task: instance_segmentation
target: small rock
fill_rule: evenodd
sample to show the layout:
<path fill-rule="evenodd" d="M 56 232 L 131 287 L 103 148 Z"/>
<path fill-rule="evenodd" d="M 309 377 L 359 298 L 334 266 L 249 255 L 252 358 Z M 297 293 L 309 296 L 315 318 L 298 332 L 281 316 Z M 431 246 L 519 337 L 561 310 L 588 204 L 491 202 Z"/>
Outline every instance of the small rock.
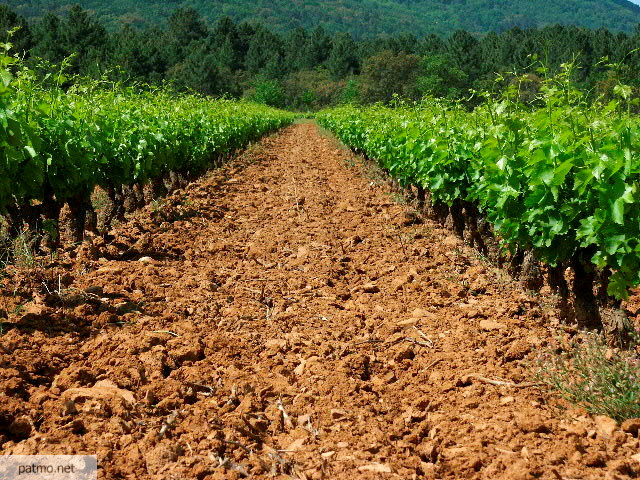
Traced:
<path fill-rule="evenodd" d="M 589 467 L 596 468 L 601 468 L 606 466 L 606 459 L 602 453 L 593 451 L 585 453 L 580 462 Z"/>
<path fill-rule="evenodd" d="M 248 422 L 255 431 L 263 433 L 266 432 L 269 426 L 269 422 L 266 419 L 262 418 L 252 418 L 248 420 Z"/>
<path fill-rule="evenodd" d="M 403 417 L 402 417 L 406 424 L 417 423 L 421 422 L 425 419 L 427 415 L 424 411 L 410 407 L 404 412 Z"/>
<path fill-rule="evenodd" d="M 347 417 L 347 413 L 345 410 L 341 409 L 332 409 L 331 412 L 331 418 L 334 420 L 339 420 L 344 419 Z"/>
<path fill-rule="evenodd" d="M 297 420 L 297 424 L 304 427 L 305 426 L 309 423 L 311 419 L 311 415 L 307 414 L 302 415 L 298 416 Z"/>
<path fill-rule="evenodd" d="M 537 416 L 531 416 L 523 415 L 517 420 L 517 424 L 522 431 L 526 433 L 550 433 L 550 428 L 544 421 L 541 417 Z"/>
<path fill-rule="evenodd" d="M 394 292 L 400 290 L 409 281 L 407 276 L 400 276 L 402 277 L 397 277 L 390 281 L 390 290 Z"/>
<path fill-rule="evenodd" d="M 66 401 L 71 401 L 75 403 L 79 401 L 90 399 L 100 399 L 107 400 L 116 398 L 124 400 L 124 402 L 130 405 L 136 404 L 135 398 L 132 392 L 119 388 L 112 382 L 108 380 L 102 380 L 97 382 L 93 387 L 89 388 L 84 387 L 78 388 L 71 388 L 62 393 L 62 398 Z"/>
<path fill-rule="evenodd" d="M 420 321 L 420 319 L 416 318 L 408 318 L 410 319 L 403 320 L 398 322 L 397 325 L 402 328 L 405 328 L 417 325 Z"/>
<path fill-rule="evenodd" d="M 462 455 L 463 454 L 467 452 L 467 447 L 459 446 L 461 447 L 456 447 L 446 448 L 443 452 L 443 456 L 447 458 L 452 458 L 452 459 L 461 457 Z"/>
<path fill-rule="evenodd" d="M 420 457 L 423 461 L 428 462 L 434 463 L 437 461 L 439 454 L 438 447 L 436 443 L 432 441 L 427 441 L 420 444 L 416 447 L 416 452 Z"/>
<path fill-rule="evenodd" d="M 139 306 L 132 302 L 123 302 L 116 305 L 115 304 L 116 311 L 118 314 L 123 315 L 130 313 L 141 313 Z"/>
<path fill-rule="evenodd" d="M 368 283 L 362 286 L 362 291 L 365 293 L 374 294 L 372 293 L 377 293 L 380 291 L 378 286 L 376 284 L 372 283 Z"/>
<path fill-rule="evenodd" d="M 525 340 L 518 340 L 513 342 L 509 348 L 504 356 L 504 361 L 509 362 L 518 360 L 522 360 L 531 350 L 531 345 Z"/>
<path fill-rule="evenodd" d="M 335 455 L 336 452 L 334 451 L 329 451 L 321 454 L 321 457 L 324 459 L 328 459 Z"/>
<path fill-rule="evenodd" d="M 621 425 L 623 431 L 632 435 L 637 436 L 640 429 L 640 418 L 631 418 L 633 419 L 628 419 L 624 421 Z"/>
<path fill-rule="evenodd" d="M 599 415 L 594 417 L 597 433 L 602 436 L 606 437 L 610 437 L 617 428 L 617 422 L 613 419 L 607 416 L 603 415 Z"/>
<path fill-rule="evenodd" d="M 302 360 L 300 364 L 294 369 L 294 374 L 298 376 L 299 376 L 303 375 L 305 368 L 306 364 L 306 360 Z"/>
<path fill-rule="evenodd" d="M 286 340 L 282 339 L 270 339 L 265 342 L 265 350 L 268 355 L 272 356 L 285 350 L 287 346 Z"/>
<path fill-rule="evenodd" d="M 28 438 L 30 436 L 33 429 L 33 425 L 31 419 L 27 416 L 20 416 L 11 423 L 8 428 L 9 433 L 19 438 L 24 439 Z"/>
<path fill-rule="evenodd" d="M 347 442 L 341 441 L 343 442 L 338 442 L 336 445 L 337 448 L 345 448 L 349 447 L 349 443 Z"/>
<path fill-rule="evenodd" d="M 510 396 L 505 396 L 500 398 L 500 404 L 505 405 L 512 403 L 515 401 L 514 397 Z"/>
<path fill-rule="evenodd" d="M 127 434 L 131 433 L 132 427 L 130 423 L 119 417 L 112 417 L 110 423 L 114 430 L 118 431 L 118 433 L 123 434 Z"/>
<path fill-rule="evenodd" d="M 77 407 L 74 401 L 70 400 L 68 400 L 63 403 L 62 416 L 67 416 L 72 415 L 78 413 Z"/>
<path fill-rule="evenodd" d="M 574 423 L 566 426 L 564 428 L 568 434 L 576 437 L 581 438 L 587 436 L 587 432 L 586 428 L 582 425 L 578 423 Z"/>
<path fill-rule="evenodd" d="M 157 475 L 170 464 L 175 463 L 183 452 L 181 447 L 176 444 L 162 444 L 157 446 L 152 450 L 146 454 L 146 464 L 148 472 L 153 475 Z"/>
<path fill-rule="evenodd" d="M 405 360 L 414 360 L 412 359 L 416 356 L 415 355 L 413 348 L 409 346 L 406 346 L 402 348 L 395 354 L 394 359 L 397 363 L 398 362 Z"/>
<path fill-rule="evenodd" d="M 150 263 L 154 260 L 152 258 L 148 256 L 145 256 L 138 259 L 138 262 L 143 263 Z"/>
<path fill-rule="evenodd" d="M 484 319 L 479 322 L 479 326 L 481 330 L 485 330 L 488 331 L 506 329 L 507 327 L 505 324 L 501 323 L 491 320 L 488 319 Z"/>
<path fill-rule="evenodd" d="M 442 242 L 442 245 L 446 247 L 456 247 L 459 245 L 459 241 L 457 237 L 450 235 L 451 236 L 447 236 Z"/>
<path fill-rule="evenodd" d="M 180 345 L 170 351 L 170 355 L 176 364 L 180 365 L 186 362 L 194 362 L 200 360 L 204 355 L 204 350 L 203 345 L 198 341 L 190 342 L 186 344 Z"/>
<path fill-rule="evenodd" d="M 104 290 L 102 286 L 88 286 L 84 291 L 89 294 L 94 294 L 100 296 L 104 295 Z"/>
<path fill-rule="evenodd" d="M 359 471 L 363 472 L 367 471 L 369 472 L 384 473 L 392 473 L 392 471 L 391 467 L 385 464 L 373 463 L 375 464 L 366 465 L 359 467 L 358 468 Z"/>
<path fill-rule="evenodd" d="M 389 384 L 394 383 L 397 379 L 395 372 L 391 371 L 381 377 L 384 383 Z"/>
<path fill-rule="evenodd" d="M 427 310 L 421 308 L 417 308 L 412 311 L 412 317 L 419 318 L 431 317 L 433 314 Z"/>
<path fill-rule="evenodd" d="M 287 446 L 286 450 L 291 451 L 297 451 L 301 449 L 305 444 L 306 442 L 306 438 L 302 438 L 294 440 L 291 444 Z"/>

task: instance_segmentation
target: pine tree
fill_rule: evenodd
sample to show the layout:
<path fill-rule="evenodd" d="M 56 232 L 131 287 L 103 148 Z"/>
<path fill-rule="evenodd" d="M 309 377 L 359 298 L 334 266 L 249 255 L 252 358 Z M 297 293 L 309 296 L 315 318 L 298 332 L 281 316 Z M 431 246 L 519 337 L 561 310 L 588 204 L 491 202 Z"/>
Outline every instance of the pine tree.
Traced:
<path fill-rule="evenodd" d="M 31 29 L 25 18 L 19 15 L 6 4 L 0 4 L 0 42 L 10 42 L 13 46 L 13 51 L 21 55 L 25 54 L 33 47 L 33 39 Z M 14 32 L 9 36 L 10 30 Z"/>
<path fill-rule="evenodd" d="M 357 47 L 351 35 L 346 33 L 338 33 L 333 39 L 331 51 L 327 62 L 327 66 L 334 79 L 341 79 L 358 71 L 358 60 L 355 54 Z"/>

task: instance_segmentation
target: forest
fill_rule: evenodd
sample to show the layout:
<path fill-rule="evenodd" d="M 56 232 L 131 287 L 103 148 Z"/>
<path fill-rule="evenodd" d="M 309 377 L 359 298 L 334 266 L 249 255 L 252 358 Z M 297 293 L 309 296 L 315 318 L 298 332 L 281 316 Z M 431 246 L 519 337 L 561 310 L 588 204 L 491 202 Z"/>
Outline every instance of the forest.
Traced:
<path fill-rule="evenodd" d="M 575 60 L 576 82 L 589 91 L 606 96 L 617 80 L 635 87 L 639 82 L 632 73 L 640 68 L 640 31 L 628 33 L 560 25 L 524 29 L 515 27 L 503 32 L 479 36 L 460 29 L 447 36 L 432 34 L 422 37 L 406 33 L 357 41 L 351 34 L 342 32 L 331 34 L 320 26 L 310 30 L 298 28 L 286 33 L 277 33 L 261 24 L 235 23 L 230 17 L 222 17 L 210 29 L 204 18 L 194 9 L 176 9 L 163 26 L 137 29 L 130 26 L 111 32 L 89 12 L 75 5 L 64 17 L 49 14 L 33 24 L 6 5 L 0 5 L 0 32 L 10 31 L 12 47 L 33 64 L 43 61 L 58 65 L 67 59 L 68 73 L 95 78 L 108 78 L 125 84 L 170 82 L 177 89 L 215 96 L 246 97 L 273 106 L 306 111 L 346 102 L 388 102 L 397 96 L 411 101 L 427 96 L 468 99 L 470 90 L 490 90 L 499 73 L 508 84 L 510 74 L 530 73 L 530 88 L 535 90 L 538 80 L 536 72 L 543 63 L 552 74 L 564 63 Z"/>
<path fill-rule="evenodd" d="M 239 0 L 214 1 L 210 0 L 137 0 L 117 0 L 109 2 L 98 0 L 6 0 L 7 4 L 31 21 L 38 21 L 47 13 L 63 15 L 75 4 L 95 13 L 97 19 L 111 31 L 117 31 L 124 23 L 141 28 L 163 25 L 176 8 L 192 7 L 202 15 L 208 25 L 213 25 L 221 16 L 229 16 L 236 22 L 263 23 L 274 31 L 285 33 L 299 27 L 310 29 L 320 26 L 332 33 L 343 31 L 352 33 L 358 39 L 407 32 L 422 36 L 432 33 L 447 35 L 460 28 L 474 33 L 501 32 L 517 26 L 522 28 L 541 27 L 553 24 L 576 25 L 594 29 L 602 27 L 618 31 L 631 32 L 640 19 L 640 7 L 626 0 L 564 0 L 560 2 L 545 0 L 306 0 L 257 0 L 250 2 Z"/>
<path fill-rule="evenodd" d="M 492 32 L 481 36 L 460 29 L 447 36 L 432 34 L 421 37 L 408 33 L 358 40 L 348 33 L 330 33 L 320 26 L 313 29 L 297 28 L 286 33 L 278 33 L 259 23 L 236 23 L 228 16 L 220 17 L 212 28 L 194 8 L 176 9 L 164 25 L 139 30 L 128 25 L 111 32 L 88 11 L 76 5 L 63 17 L 49 14 L 36 22 L 30 22 L 6 5 L 0 5 L 0 31 L 7 32 L 14 49 L 34 65 L 38 62 L 60 64 L 66 59 L 67 73 L 94 78 L 107 78 L 126 84 L 148 84 L 171 83 L 176 89 L 214 96 L 246 97 L 271 106 L 307 111 L 347 102 L 367 103 L 388 102 L 397 97 L 413 101 L 428 96 L 469 101 L 470 90 L 492 90 L 496 78 L 502 78 L 502 88 L 516 75 L 530 73 L 529 87 L 533 92 L 540 81 L 537 72 L 543 64 L 549 73 L 557 72 L 562 64 L 575 60 L 576 83 L 594 95 L 608 95 L 616 80 L 635 87 L 639 82 L 632 73 L 640 68 L 640 30 L 630 33 L 557 25 L 540 28 L 512 28 L 501 33 Z"/>

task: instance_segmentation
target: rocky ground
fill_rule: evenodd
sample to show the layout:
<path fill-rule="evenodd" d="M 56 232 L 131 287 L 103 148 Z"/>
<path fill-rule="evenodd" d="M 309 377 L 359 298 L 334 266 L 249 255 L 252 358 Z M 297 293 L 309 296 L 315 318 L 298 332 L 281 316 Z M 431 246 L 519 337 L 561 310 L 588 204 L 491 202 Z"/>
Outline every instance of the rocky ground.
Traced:
<path fill-rule="evenodd" d="M 231 479 L 235 478 L 356 479 L 625 479 L 640 476 L 637 430 L 627 424 L 626 432 L 606 417 L 593 417 L 576 408 L 558 409 L 559 400 L 533 377 L 542 354 L 565 341 L 547 294 L 530 295 L 502 271 L 490 265 L 441 226 L 406 215 L 407 206 L 397 202 L 388 186 L 370 176 L 355 156 L 318 132 L 314 124 L 298 124 L 262 141 L 225 167 L 141 211 L 115 229 L 109 241 L 97 240 L 50 259 L 7 271 L 0 300 L 0 376 L 0 452 L 4 454 L 97 453 L 102 479 Z"/>

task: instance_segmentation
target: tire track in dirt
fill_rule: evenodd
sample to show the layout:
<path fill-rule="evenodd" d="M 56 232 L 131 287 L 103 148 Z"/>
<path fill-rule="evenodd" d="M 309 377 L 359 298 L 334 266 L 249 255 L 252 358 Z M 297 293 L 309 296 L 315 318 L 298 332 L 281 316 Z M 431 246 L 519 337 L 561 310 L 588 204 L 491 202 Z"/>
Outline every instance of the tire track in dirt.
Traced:
<path fill-rule="evenodd" d="M 314 124 L 298 124 L 262 141 L 228 166 L 149 208 L 118 228 L 110 245 L 95 241 L 99 261 L 85 245 L 72 260 L 73 292 L 86 292 L 70 307 L 33 301 L 26 314 L 55 321 L 75 319 L 76 331 L 11 328 L 2 338 L 2 361 L 17 367 L 0 378 L 7 400 L 0 413 L 13 426 L 0 433 L 3 453 L 98 453 L 102 478 L 322 478 L 570 479 L 631 478 L 640 474 L 640 463 L 632 458 L 639 446 L 637 439 L 576 409 L 560 413 L 552 396 L 531 383 L 530 365 L 552 341 L 554 314 L 441 227 L 407 222 L 406 207 L 393 201 L 388 187 L 365 175 L 354 156 L 318 133 Z M 35 381 L 34 360 L 54 365 L 52 373 Z"/>

